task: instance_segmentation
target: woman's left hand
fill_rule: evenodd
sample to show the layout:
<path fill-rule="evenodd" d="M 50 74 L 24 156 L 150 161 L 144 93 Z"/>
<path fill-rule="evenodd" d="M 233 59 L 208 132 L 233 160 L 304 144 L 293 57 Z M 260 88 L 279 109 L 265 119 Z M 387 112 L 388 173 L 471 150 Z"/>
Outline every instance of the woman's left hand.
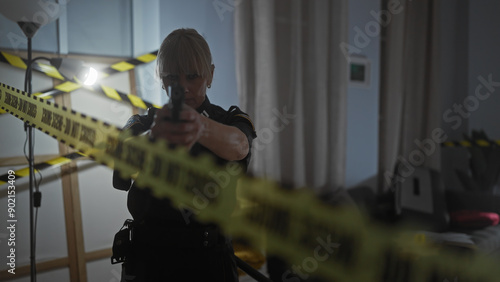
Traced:
<path fill-rule="evenodd" d="M 191 107 L 184 104 L 179 116 L 179 122 L 172 122 L 171 117 L 171 111 L 167 104 L 161 109 L 157 111 L 153 127 L 151 129 L 151 134 L 154 139 L 165 139 L 171 144 L 183 146 L 189 150 L 200 138 L 204 133 L 206 127 L 203 121 L 203 117 Z"/>

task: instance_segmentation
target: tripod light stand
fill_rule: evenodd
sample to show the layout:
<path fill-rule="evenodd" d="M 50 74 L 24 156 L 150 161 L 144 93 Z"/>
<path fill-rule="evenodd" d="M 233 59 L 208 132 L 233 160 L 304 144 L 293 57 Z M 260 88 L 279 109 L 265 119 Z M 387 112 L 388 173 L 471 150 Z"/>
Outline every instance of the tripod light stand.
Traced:
<path fill-rule="evenodd" d="M 81 80 L 87 85 L 91 85 L 97 77 L 97 73 L 94 69 L 84 67 L 83 62 L 73 59 L 50 58 L 42 57 L 32 58 L 32 39 L 40 27 L 58 18 L 62 12 L 62 5 L 53 1 L 21 0 L 12 1 L 6 0 L 0 0 L 0 12 L 10 20 L 16 22 L 22 30 L 27 39 L 27 60 L 24 87 L 24 91 L 31 95 L 32 91 L 32 71 L 35 61 L 40 60 L 46 60 L 60 72 L 65 78 Z M 28 141 L 29 151 L 28 155 L 29 171 L 29 195 L 30 217 L 30 266 L 31 282 L 36 281 L 36 265 L 35 252 L 36 240 L 35 231 L 34 208 L 40 206 L 41 200 L 41 194 L 35 186 L 34 157 L 34 145 L 33 138 L 34 130 L 31 124 L 26 123 L 25 128 L 28 133 Z"/>

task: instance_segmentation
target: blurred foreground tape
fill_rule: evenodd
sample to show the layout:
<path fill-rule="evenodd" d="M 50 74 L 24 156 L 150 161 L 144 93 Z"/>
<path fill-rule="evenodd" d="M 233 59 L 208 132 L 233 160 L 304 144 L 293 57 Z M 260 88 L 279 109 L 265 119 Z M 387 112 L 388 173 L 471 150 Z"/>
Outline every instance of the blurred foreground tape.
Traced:
<path fill-rule="evenodd" d="M 235 188 L 240 169 L 237 165 L 231 163 L 223 167 L 216 166 L 211 158 L 205 157 L 192 158 L 182 149 L 170 150 L 165 142 L 152 142 L 145 136 L 130 138 L 130 134 L 106 123 L 25 93 L 4 84 L 0 84 L 0 108 L 106 166 L 119 170 L 124 177 L 135 175 L 138 185 L 150 188 L 157 197 L 168 198 L 184 213 L 186 221 L 194 214 L 198 220 L 216 222 L 228 233 L 243 239 L 255 247 L 265 245 L 268 253 L 279 255 L 290 263 L 290 269 L 283 273 L 282 281 L 299 281 L 294 275 L 306 279 L 315 276 L 321 276 L 331 281 L 455 281 L 498 281 L 500 274 L 497 262 L 479 255 L 461 256 L 438 251 L 415 239 L 411 232 L 376 226 L 367 221 L 361 214 L 351 208 L 335 208 L 324 205 L 311 194 L 305 191 L 295 192 L 286 191 L 273 182 L 262 179 L 242 177 L 238 180 L 239 189 L 250 207 L 239 211 L 231 217 L 235 204 Z"/>

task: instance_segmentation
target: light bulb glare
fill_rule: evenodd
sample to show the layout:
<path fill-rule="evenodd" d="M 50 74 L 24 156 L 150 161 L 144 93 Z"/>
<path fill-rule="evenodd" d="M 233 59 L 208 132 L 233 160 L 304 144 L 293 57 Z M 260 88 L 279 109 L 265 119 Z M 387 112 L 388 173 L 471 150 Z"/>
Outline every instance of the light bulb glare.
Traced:
<path fill-rule="evenodd" d="M 90 67 L 86 78 L 84 82 L 84 84 L 89 86 L 94 84 L 97 80 L 98 74 L 97 70 L 91 67 Z"/>

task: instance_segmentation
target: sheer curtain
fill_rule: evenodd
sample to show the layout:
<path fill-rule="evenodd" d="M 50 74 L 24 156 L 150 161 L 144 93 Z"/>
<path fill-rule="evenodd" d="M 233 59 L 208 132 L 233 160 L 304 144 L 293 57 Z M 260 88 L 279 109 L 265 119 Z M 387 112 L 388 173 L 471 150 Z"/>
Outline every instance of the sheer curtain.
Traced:
<path fill-rule="evenodd" d="M 342 42 L 347 42 L 347 0 L 336 1 L 324 0 L 309 1 L 303 0 L 243 0 L 237 2 L 235 13 L 235 36 L 237 80 L 241 106 L 252 118 L 257 131 L 258 138 L 254 141 L 250 171 L 257 176 L 269 178 L 296 186 L 306 186 L 315 190 L 319 193 L 332 191 L 344 185 L 345 161 L 347 62 L 339 47 Z"/>
<path fill-rule="evenodd" d="M 386 191 L 391 181 L 396 180 L 401 180 L 411 175 L 414 168 L 420 166 L 424 166 L 436 169 L 440 168 L 440 145 L 438 141 L 442 138 L 441 131 L 441 94 L 438 90 L 439 76 L 439 27 L 438 23 L 439 1 L 425 0 L 419 1 L 403 0 L 398 8 L 392 10 L 398 12 L 392 16 L 391 21 L 386 27 L 382 46 L 381 73 L 379 155 L 379 192 Z M 390 9 L 391 0 L 383 0 L 385 9 Z M 396 163 L 400 163 L 400 173 L 393 174 Z"/>

